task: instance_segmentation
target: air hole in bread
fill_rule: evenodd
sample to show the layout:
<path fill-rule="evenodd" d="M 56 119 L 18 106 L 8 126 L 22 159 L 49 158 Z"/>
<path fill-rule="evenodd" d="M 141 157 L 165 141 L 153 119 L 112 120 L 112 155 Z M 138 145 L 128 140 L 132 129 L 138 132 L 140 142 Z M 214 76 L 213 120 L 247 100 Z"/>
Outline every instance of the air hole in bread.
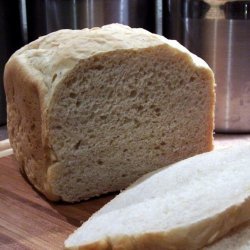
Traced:
<path fill-rule="evenodd" d="M 190 82 L 194 82 L 195 81 L 195 77 L 193 76 L 190 77 Z"/>
<path fill-rule="evenodd" d="M 138 111 L 142 111 L 143 110 L 143 106 L 141 105 L 140 104 L 137 108 Z"/>
<path fill-rule="evenodd" d="M 103 120 L 106 120 L 107 118 L 107 116 L 106 115 L 102 115 L 99 117 Z"/>
<path fill-rule="evenodd" d="M 55 73 L 52 78 L 52 83 L 56 80 L 57 76 L 57 74 Z"/>
<path fill-rule="evenodd" d="M 79 149 L 80 146 L 82 142 L 82 140 L 79 140 L 74 146 L 75 151 L 76 150 Z"/>
<path fill-rule="evenodd" d="M 98 159 L 97 163 L 100 165 L 103 165 L 104 162 L 102 160 Z"/>
<path fill-rule="evenodd" d="M 135 128 L 139 128 L 141 124 L 140 123 L 137 119 L 134 120 Z"/>
<path fill-rule="evenodd" d="M 83 181 L 79 178 L 77 178 L 76 181 L 78 183 Z"/>
<path fill-rule="evenodd" d="M 80 106 L 82 102 L 78 99 L 77 99 L 76 103 L 76 107 L 79 107 Z"/>
<path fill-rule="evenodd" d="M 135 97 L 137 95 L 137 91 L 135 90 L 133 90 L 131 91 L 129 96 L 131 97 Z"/>
<path fill-rule="evenodd" d="M 96 65 L 91 69 L 96 70 L 101 70 L 105 67 L 102 65 L 98 64 Z"/>
<path fill-rule="evenodd" d="M 77 95 L 78 94 L 72 92 L 69 94 L 70 98 L 75 99 Z"/>
<path fill-rule="evenodd" d="M 31 127 L 31 131 L 34 131 L 35 127 L 35 124 L 32 124 Z"/>
<path fill-rule="evenodd" d="M 108 95 L 108 99 L 112 98 L 113 94 L 113 90 L 111 90 Z"/>
<path fill-rule="evenodd" d="M 52 128 L 56 130 L 61 130 L 62 128 L 62 126 L 61 125 L 57 125 Z"/>

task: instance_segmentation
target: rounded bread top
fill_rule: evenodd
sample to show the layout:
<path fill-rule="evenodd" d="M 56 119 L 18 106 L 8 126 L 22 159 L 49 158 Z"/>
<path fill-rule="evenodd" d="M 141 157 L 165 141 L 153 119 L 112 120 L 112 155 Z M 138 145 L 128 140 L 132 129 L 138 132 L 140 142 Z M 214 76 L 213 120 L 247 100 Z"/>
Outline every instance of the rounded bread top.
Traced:
<path fill-rule="evenodd" d="M 133 28 L 120 24 L 111 24 L 100 27 L 102 28 L 97 27 L 90 29 L 86 28 L 81 30 L 73 30 L 65 29 L 54 32 L 39 38 L 23 47 L 14 53 L 12 57 L 16 57 L 22 63 L 31 67 L 32 67 L 33 75 L 40 78 L 44 83 L 48 89 L 57 83 L 72 69 L 76 66 L 79 61 L 103 53 L 120 50 L 135 50 L 159 46 L 164 44 L 174 49 L 178 52 L 183 52 L 189 54 L 195 66 L 208 68 L 207 64 L 201 59 L 191 53 L 176 41 L 167 39 L 159 35 L 153 34 L 141 28 Z M 55 81 L 55 76 L 57 76 Z"/>

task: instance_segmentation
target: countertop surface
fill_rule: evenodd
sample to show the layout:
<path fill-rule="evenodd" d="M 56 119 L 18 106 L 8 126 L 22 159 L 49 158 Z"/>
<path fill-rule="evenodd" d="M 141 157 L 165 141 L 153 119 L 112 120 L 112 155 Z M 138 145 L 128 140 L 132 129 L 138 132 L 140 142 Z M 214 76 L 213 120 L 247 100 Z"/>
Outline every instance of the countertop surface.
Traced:
<path fill-rule="evenodd" d="M 70 233 L 85 221 L 96 211 L 116 195 L 112 194 L 74 204 L 67 204 L 62 202 L 56 203 L 49 202 L 41 195 L 34 190 L 19 170 L 18 165 L 13 156 L 11 155 L 0 158 L 0 236 L 0 249 L 62 249 L 64 241 Z M 250 142 L 250 135 L 216 135 L 215 144 L 215 150 L 222 147 L 226 147 L 232 145 L 239 145 Z M 6 151 L 6 146 L 3 147 Z"/>

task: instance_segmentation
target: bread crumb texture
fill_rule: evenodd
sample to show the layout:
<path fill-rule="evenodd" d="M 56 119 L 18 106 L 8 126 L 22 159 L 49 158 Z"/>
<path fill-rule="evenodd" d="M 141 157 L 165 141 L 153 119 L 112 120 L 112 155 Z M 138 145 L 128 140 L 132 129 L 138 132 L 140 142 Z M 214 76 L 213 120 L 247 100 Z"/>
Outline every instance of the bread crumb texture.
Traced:
<path fill-rule="evenodd" d="M 196 154 L 211 150 L 214 112 L 214 80 L 212 72 L 204 61 L 189 52 L 177 42 L 169 40 L 141 29 L 135 29 L 119 24 L 112 24 L 99 28 L 76 30 L 61 30 L 40 38 L 17 51 L 10 59 L 5 68 L 5 87 L 7 99 L 9 137 L 16 157 L 32 184 L 50 199 L 55 200 L 61 199 L 72 202 L 123 189 L 143 174 Z"/>

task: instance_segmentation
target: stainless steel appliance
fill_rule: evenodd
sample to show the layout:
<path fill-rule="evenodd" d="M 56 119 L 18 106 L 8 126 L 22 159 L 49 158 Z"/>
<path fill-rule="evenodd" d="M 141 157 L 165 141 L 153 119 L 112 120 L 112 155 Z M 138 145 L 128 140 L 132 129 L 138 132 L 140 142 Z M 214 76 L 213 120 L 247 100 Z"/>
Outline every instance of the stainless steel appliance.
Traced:
<path fill-rule="evenodd" d="M 194 53 L 202 57 L 211 67 L 214 71 L 217 85 L 217 97 L 215 121 L 215 127 L 217 132 L 243 132 L 250 132 L 250 30 L 250 1 L 205 0 L 175 0 L 163 1 L 164 33 L 167 37 L 178 40 Z"/>
<path fill-rule="evenodd" d="M 155 31 L 155 0 L 77 0 L 26 0 L 27 4 L 28 35 L 29 41 L 31 41 L 40 36 L 62 28 L 79 29 L 87 27 L 101 26 L 107 24 L 116 22 L 129 25 L 133 27 L 141 27 L 153 32 Z"/>

